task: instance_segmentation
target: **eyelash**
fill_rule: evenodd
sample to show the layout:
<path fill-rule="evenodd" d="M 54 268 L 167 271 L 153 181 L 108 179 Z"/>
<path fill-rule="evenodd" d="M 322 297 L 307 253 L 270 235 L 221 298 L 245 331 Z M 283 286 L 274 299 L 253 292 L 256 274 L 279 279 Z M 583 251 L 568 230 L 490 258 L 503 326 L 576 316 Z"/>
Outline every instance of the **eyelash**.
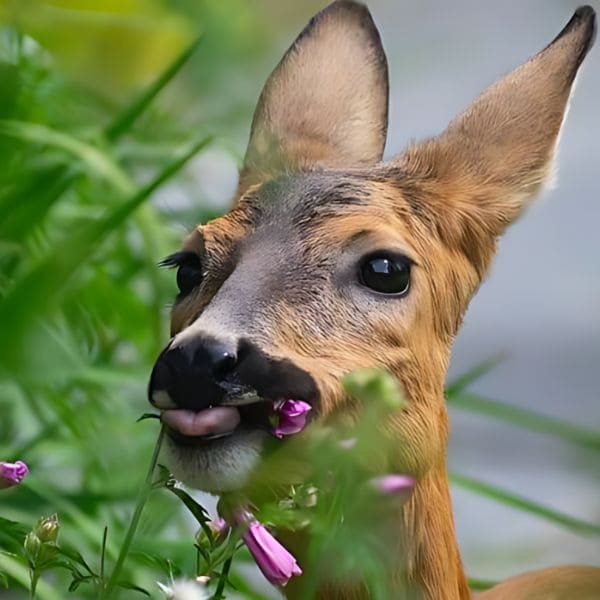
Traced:
<path fill-rule="evenodd" d="M 195 252 L 187 251 L 181 251 L 168 256 L 159 261 L 158 266 L 162 268 L 175 268 L 186 264 L 195 263 L 199 265 L 201 264 L 200 257 Z"/>

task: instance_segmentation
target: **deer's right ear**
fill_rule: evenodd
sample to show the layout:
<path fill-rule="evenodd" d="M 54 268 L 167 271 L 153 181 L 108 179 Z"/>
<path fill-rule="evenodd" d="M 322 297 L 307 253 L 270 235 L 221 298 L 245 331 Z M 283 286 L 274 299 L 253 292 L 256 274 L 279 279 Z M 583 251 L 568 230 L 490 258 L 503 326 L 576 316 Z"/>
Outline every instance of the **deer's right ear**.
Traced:
<path fill-rule="evenodd" d="M 240 192 L 283 171 L 304 170 L 323 167 L 347 167 L 372 165 L 381 159 L 386 138 L 388 103 L 388 80 L 387 63 L 378 32 L 366 7 L 353 1 L 340 0 L 331 4 L 313 18 L 288 50 L 265 84 L 254 115 L 249 143 L 240 180 Z"/>

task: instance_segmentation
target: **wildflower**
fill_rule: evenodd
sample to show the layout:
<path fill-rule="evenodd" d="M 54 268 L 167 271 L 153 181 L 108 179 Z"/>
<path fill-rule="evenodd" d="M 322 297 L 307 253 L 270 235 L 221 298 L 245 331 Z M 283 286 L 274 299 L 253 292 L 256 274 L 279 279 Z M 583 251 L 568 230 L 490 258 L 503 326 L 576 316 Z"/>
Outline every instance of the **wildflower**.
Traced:
<path fill-rule="evenodd" d="M 24 542 L 24 548 L 31 565 L 35 566 L 42 565 L 55 558 L 58 553 L 57 541 L 59 530 L 59 524 L 57 515 L 55 514 L 49 517 L 41 517 L 33 528 L 27 535 Z"/>
<path fill-rule="evenodd" d="M 254 558 L 259 568 L 268 581 L 274 585 L 285 586 L 291 577 L 301 575 L 302 571 L 298 565 L 293 555 L 289 553 L 265 527 L 246 511 L 237 511 L 236 516 L 238 523 L 244 524 L 246 528 L 242 535 L 243 540 Z"/>
<path fill-rule="evenodd" d="M 229 532 L 230 528 L 229 524 L 223 518 L 219 517 L 207 523 L 216 540 L 224 540 L 227 536 Z"/>
<path fill-rule="evenodd" d="M 289 399 L 276 402 L 274 406 L 275 415 L 273 421 L 273 433 L 276 437 L 281 439 L 283 436 L 298 433 L 306 426 L 307 414 L 312 408 L 309 404 L 303 401 Z"/>
<path fill-rule="evenodd" d="M 0 489 L 7 488 L 20 484 L 27 474 L 28 474 L 29 470 L 26 464 L 20 460 L 13 463 L 4 462 L 0 461 Z"/>
<path fill-rule="evenodd" d="M 165 585 L 159 582 L 156 582 L 158 586 L 168 600 L 208 600 L 209 596 L 206 589 L 204 581 L 197 581 L 201 578 L 197 578 L 196 580 L 190 580 L 180 579 L 172 581 L 170 585 Z"/>
<path fill-rule="evenodd" d="M 386 496 L 396 496 L 401 497 L 405 501 L 409 499 L 414 489 L 415 484 L 415 480 L 412 476 L 397 474 L 389 474 L 383 476 L 377 477 L 370 480 L 371 486 L 380 494 Z"/>

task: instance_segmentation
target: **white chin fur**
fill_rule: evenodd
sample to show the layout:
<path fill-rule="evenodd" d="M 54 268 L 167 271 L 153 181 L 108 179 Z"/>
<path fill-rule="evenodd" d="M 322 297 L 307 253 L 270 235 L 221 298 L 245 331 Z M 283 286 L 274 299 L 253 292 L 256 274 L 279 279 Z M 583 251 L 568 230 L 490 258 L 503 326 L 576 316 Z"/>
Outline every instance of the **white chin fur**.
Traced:
<path fill-rule="evenodd" d="M 169 467 L 176 478 L 191 487 L 211 493 L 217 494 L 242 488 L 246 483 L 250 474 L 259 461 L 263 444 L 267 436 L 266 432 L 259 430 L 240 431 L 228 437 L 213 441 L 208 448 L 192 446 L 188 447 L 175 444 L 171 439 L 167 437 L 165 447 L 165 456 Z"/>

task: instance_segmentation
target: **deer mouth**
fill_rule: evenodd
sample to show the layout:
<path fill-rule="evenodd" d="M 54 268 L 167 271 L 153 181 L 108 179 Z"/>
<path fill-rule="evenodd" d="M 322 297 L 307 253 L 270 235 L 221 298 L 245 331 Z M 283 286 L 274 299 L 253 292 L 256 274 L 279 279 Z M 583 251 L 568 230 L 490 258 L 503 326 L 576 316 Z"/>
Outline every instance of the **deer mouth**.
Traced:
<path fill-rule="evenodd" d="M 258 398 L 255 402 L 241 405 L 220 405 L 197 411 L 186 409 L 170 409 L 161 411 L 161 419 L 171 440 L 181 446 L 206 446 L 216 440 L 233 436 L 238 432 L 252 430 L 270 431 L 271 427 L 271 420 L 273 412 L 272 403 Z"/>

